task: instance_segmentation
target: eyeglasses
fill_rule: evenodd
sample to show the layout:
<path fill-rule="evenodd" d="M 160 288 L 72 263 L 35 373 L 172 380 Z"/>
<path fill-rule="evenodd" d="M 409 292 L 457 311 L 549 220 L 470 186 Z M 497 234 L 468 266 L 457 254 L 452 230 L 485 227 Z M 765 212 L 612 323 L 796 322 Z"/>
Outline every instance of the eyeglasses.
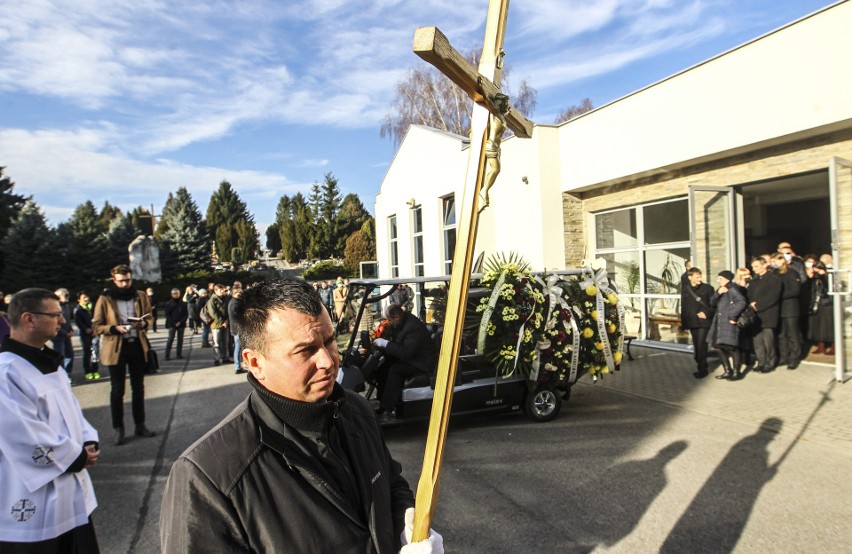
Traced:
<path fill-rule="evenodd" d="M 61 312 L 57 313 L 32 312 L 31 312 L 28 312 L 35 315 L 41 315 L 56 318 L 60 318 L 64 316 Z"/>

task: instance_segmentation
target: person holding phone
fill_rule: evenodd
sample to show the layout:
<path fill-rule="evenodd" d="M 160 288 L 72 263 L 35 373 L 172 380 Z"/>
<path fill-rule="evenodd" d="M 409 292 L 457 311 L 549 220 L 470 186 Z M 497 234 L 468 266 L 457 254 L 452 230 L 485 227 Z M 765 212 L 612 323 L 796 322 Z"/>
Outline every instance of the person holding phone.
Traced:
<path fill-rule="evenodd" d="M 108 368 L 111 382 L 110 403 L 112 423 L 115 434 L 115 444 L 119 446 L 125 444 L 126 438 L 124 425 L 123 408 L 126 376 L 129 371 L 132 397 L 131 404 L 136 436 L 148 438 L 156 435 L 145 426 L 144 387 L 144 378 L 150 344 L 146 332 L 151 309 L 147 294 L 132 287 L 131 269 L 126 265 L 118 265 L 111 270 L 113 285 L 107 288 L 99 298 L 94 309 L 93 322 L 95 333 L 101 337 L 100 358 L 101 364 Z"/>

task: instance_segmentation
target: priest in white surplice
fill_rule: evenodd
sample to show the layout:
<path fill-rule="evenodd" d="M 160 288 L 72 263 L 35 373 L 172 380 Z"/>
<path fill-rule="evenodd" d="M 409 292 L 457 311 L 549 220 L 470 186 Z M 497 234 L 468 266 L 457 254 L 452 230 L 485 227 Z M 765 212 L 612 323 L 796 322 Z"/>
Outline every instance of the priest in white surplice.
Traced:
<path fill-rule="evenodd" d="M 86 421 L 72 390 L 67 372 L 61 371 L 62 355 L 44 346 L 57 332 L 64 320 L 58 297 L 48 290 L 31 288 L 20 291 L 13 296 L 8 312 L 11 331 L 0 347 L 0 553 L 45 553 L 98 552 L 98 545 L 90 515 L 97 505 L 91 479 L 86 469 L 95 465 L 99 456 L 97 431 Z"/>

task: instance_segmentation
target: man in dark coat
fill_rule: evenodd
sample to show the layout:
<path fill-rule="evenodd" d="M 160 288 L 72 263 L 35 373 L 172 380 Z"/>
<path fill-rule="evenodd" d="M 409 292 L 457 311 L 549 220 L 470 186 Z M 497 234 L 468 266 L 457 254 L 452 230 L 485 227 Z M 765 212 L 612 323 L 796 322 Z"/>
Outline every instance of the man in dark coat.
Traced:
<path fill-rule="evenodd" d="M 161 551 L 171 553 L 206 552 L 230 552 L 395 553 L 400 551 L 407 512 L 413 505 L 413 495 L 397 463 L 388 452 L 377 420 L 367 399 L 336 384 L 340 360 L 334 328 L 317 292 L 305 281 L 284 279 L 263 282 L 245 291 L 235 313 L 252 392 L 231 414 L 181 455 L 172 467 L 164 492 L 160 517 Z M 412 547 L 433 546 L 433 552 L 442 552 L 439 535 L 432 533 L 427 544 L 413 543 Z"/>
<path fill-rule="evenodd" d="M 776 272 L 783 284 L 781 301 L 780 324 L 778 328 L 778 338 L 777 342 L 779 355 L 778 366 L 787 365 L 788 369 L 795 370 L 801 361 L 802 338 L 799 326 L 802 280 L 799 275 L 786 260 L 786 256 L 781 254 L 775 254 L 772 259 Z"/>
<path fill-rule="evenodd" d="M 783 283 L 777 274 L 768 270 L 768 265 L 764 258 L 759 257 L 753 259 L 751 265 L 755 275 L 747 289 L 751 307 L 758 313 L 758 328 L 754 334 L 754 343 L 755 353 L 758 360 L 758 367 L 754 370 L 760 373 L 766 373 L 774 370 L 778 360 L 775 344 L 775 330 L 779 324 L 781 309 L 781 301 L 783 290 Z"/>
<path fill-rule="evenodd" d="M 188 307 L 181 297 L 180 289 L 174 287 L 171 291 L 171 297 L 165 306 L 165 324 L 168 331 L 168 335 L 165 355 L 165 359 L 169 360 L 171 356 L 171 351 L 174 341 L 176 335 L 177 337 L 176 358 L 183 359 L 182 352 L 185 329 L 188 318 Z"/>
<path fill-rule="evenodd" d="M 697 378 L 703 378 L 708 375 L 707 358 L 708 347 L 707 336 L 712 324 L 714 312 L 710 304 L 715 291 L 712 286 L 702 282 L 702 273 L 700 269 L 691 266 L 681 278 L 681 326 L 690 331 L 692 339 L 697 370 L 692 374 Z"/>
<path fill-rule="evenodd" d="M 375 346 L 383 349 L 389 357 L 389 366 L 380 401 L 380 411 L 383 420 L 387 421 L 396 418 L 393 411 L 400 397 L 406 379 L 418 374 L 430 374 L 436 368 L 438 356 L 437 350 L 428 330 L 422 321 L 396 304 L 391 304 L 386 311 L 386 316 L 393 329 L 392 339 L 379 338 L 374 341 Z"/>

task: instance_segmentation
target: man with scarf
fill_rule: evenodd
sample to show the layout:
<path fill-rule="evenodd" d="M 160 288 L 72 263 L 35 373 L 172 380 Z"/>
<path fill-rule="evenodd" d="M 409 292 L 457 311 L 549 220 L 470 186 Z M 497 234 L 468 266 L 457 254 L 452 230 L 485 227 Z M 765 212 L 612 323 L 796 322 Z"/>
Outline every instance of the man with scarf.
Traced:
<path fill-rule="evenodd" d="M 234 314 L 253 391 L 235 410 L 178 458 L 172 468 L 164 491 L 160 516 L 161 551 L 170 553 L 207 552 L 258 552 L 263 551 L 327 553 L 396 553 L 411 536 L 405 520 L 413 514 L 413 496 L 399 464 L 391 457 L 370 404 L 365 398 L 338 385 L 339 355 L 334 327 L 317 291 L 300 279 L 265 280 L 244 292 Z M 405 546 L 401 552 L 442 552 L 439 535 L 433 532 L 429 539 Z"/>
<path fill-rule="evenodd" d="M 111 382 L 110 403 L 112 422 L 115 433 L 115 445 L 122 445 L 126 441 L 123 413 L 123 404 L 126 376 L 129 371 L 132 397 L 132 413 L 135 425 L 135 435 L 141 437 L 152 437 L 156 435 L 145 426 L 144 387 L 144 377 L 150 345 L 145 331 L 151 316 L 151 307 L 146 293 L 133 288 L 130 268 L 126 265 L 117 265 L 111 271 L 113 284 L 99 297 L 94 310 L 93 321 L 95 333 L 101 336 L 100 357 L 101 364 L 108 368 Z"/>

